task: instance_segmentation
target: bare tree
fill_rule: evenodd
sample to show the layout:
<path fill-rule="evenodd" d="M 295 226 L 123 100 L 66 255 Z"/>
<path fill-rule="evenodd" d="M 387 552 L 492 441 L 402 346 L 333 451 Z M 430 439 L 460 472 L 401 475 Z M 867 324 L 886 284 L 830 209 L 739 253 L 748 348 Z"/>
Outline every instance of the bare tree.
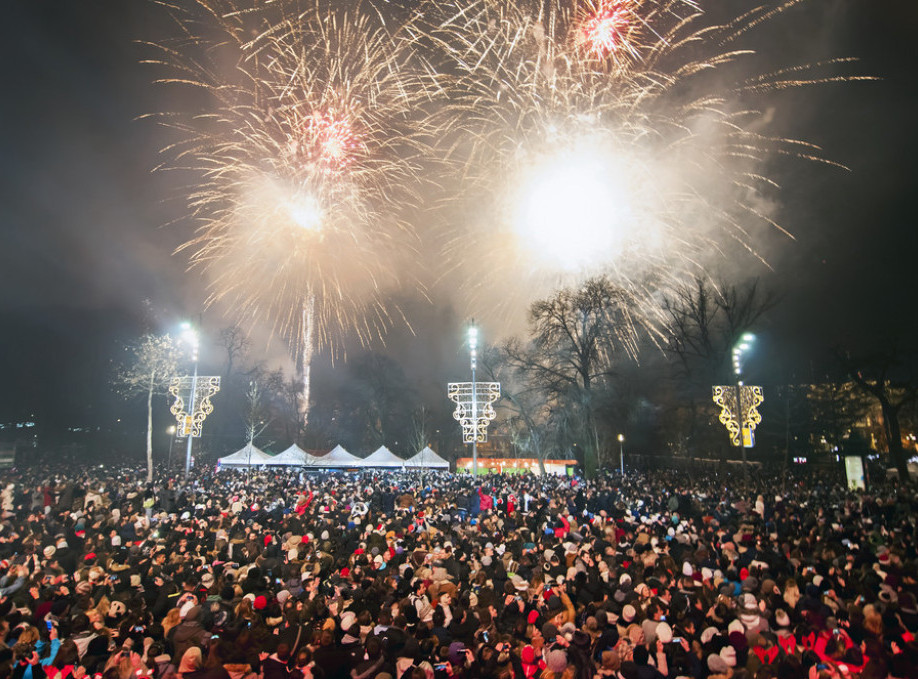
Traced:
<path fill-rule="evenodd" d="M 694 281 L 678 289 L 663 303 L 666 316 L 664 349 L 667 355 L 676 360 L 674 404 L 669 422 L 682 422 L 685 431 L 675 432 L 673 438 L 685 441 L 690 450 L 698 446 L 703 432 L 711 430 L 700 425 L 714 416 L 709 397 L 711 386 L 721 382 L 728 374 L 731 351 L 743 333 L 755 329 L 767 312 L 777 304 L 778 298 L 774 293 L 762 290 L 757 279 L 739 286 L 697 277 Z"/>
<path fill-rule="evenodd" d="M 708 389 L 726 368 L 732 349 L 744 332 L 754 329 L 764 315 L 778 303 L 778 297 L 770 291 L 762 291 L 757 279 L 743 286 L 732 285 L 722 282 L 716 284 L 700 277 L 679 289 L 663 303 L 667 318 L 666 329 L 666 351 L 678 359 L 682 376 L 692 381 L 699 381 Z"/>
<path fill-rule="evenodd" d="M 499 402 L 508 412 L 508 417 L 501 418 L 514 446 L 538 459 L 541 474 L 545 474 L 545 460 L 552 450 L 548 443 L 550 437 L 551 417 L 548 392 L 532 379 L 536 375 L 523 367 L 534 362 L 536 357 L 527 357 L 521 361 L 527 349 L 511 338 L 503 348 L 488 347 L 482 353 L 479 364 L 482 375 L 489 380 L 501 383 L 501 398 Z M 509 359 L 511 355 L 518 357 L 514 362 Z"/>
<path fill-rule="evenodd" d="M 301 405 L 303 390 L 302 381 L 295 376 L 287 379 L 282 370 L 276 370 L 269 374 L 266 385 L 266 390 L 270 393 L 274 411 L 280 414 L 285 438 L 291 441 L 302 441 L 305 423 L 301 415 Z"/>
<path fill-rule="evenodd" d="M 220 346 L 222 346 L 226 354 L 226 362 L 224 370 L 224 375 L 225 379 L 229 379 L 232 375 L 237 361 L 245 358 L 252 343 L 238 324 L 235 324 L 222 329 L 220 333 Z"/>
<path fill-rule="evenodd" d="M 409 444 L 415 454 L 416 453 L 429 445 L 432 428 L 432 419 L 430 410 L 425 406 L 422 405 L 413 412 L 411 420 L 411 427 Z"/>
<path fill-rule="evenodd" d="M 153 398 L 155 394 L 166 394 L 170 383 L 176 374 L 180 353 L 175 341 L 168 335 L 156 335 L 148 334 L 126 349 L 132 357 L 118 369 L 113 379 L 116 390 L 126 398 L 132 398 L 142 394 L 146 394 L 147 412 L 146 453 L 147 457 L 147 483 L 151 482 L 153 477 L 152 441 L 153 423 Z"/>
<path fill-rule="evenodd" d="M 653 332 L 637 309 L 638 303 L 632 294 L 612 283 L 605 276 L 587 280 L 580 288 L 560 290 L 553 297 L 532 304 L 529 315 L 531 340 L 528 344 L 508 343 L 505 348 L 507 359 L 513 367 L 545 391 L 546 401 L 566 417 L 567 429 L 583 451 L 585 472 L 591 476 L 597 467 L 603 443 L 596 420 L 594 391 L 607 387 L 616 359 L 637 357 L 642 331 Z"/>
<path fill-rule="evenodd" d="M 246 415 L 245 430 L 247 441 L 250 446 L 254 443 L 254 440 L 263 434 L 270 424 L 271 416 L 268 408 L 264 390 L 256 378 L 249 382 L 249 387 L 246 393 L 246 400 L 248 407 Z"/>
<path fill-rule="evenodd" d="M 884 431 L 890 457 L 897 470 L 901 480 L 909 480 L 909 474 L 906 454 L 903 446 L 899 416 L 901 411 L 918 398 L 918 377 L 912 357 L 906 355 L 897 343 L 892 343 L 886 349 L 858 356 L 837 352 L 840 362 L 855 384 L 865 393 L 876 399 L 881 408 Z"/>
<path fill-rule="evenodd" d="M 816 444 L 823 443 L 831 449 L 837 449 L 851 432 L 856 423 L 862 420 L 870 410 L 869 396 L 854 381 L 840 382 L 829 382 L 813 385 L 808 389 L 806 395 L 810 413 L 810 425 L 813 436 L 818 437 Z"/>

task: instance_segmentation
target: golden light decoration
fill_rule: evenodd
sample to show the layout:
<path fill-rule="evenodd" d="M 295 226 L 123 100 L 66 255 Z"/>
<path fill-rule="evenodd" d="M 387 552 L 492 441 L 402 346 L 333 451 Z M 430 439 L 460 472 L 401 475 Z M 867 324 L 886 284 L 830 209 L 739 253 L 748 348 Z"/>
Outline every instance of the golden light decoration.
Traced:
<path fill-rule="evenodd" d="M 738 447 L 743 444 L 743 430 L 749 431 L 751 436 L 762 419 L 757 409 L 764 400 L 763 390 L 761 386 L 742 385 L 728 385 L 726 386 L 716 386 L 712 388 L 714 402 L 720 409 L 719 420 L 726 428 L 733 446 Z M 740 413 L 737 401 L 738 389 L 742 389 L 741 395 L 742 413 Z"/>
<path fill-rule="evenodd" d="M 210 399 L 220 391 L 221 376 L 196 376 L 175 377 L 167 390 L 175 399 L 170 409 L 178 424 L 176 436 L 201 438 L 203 424 L 206 418 L 214 409 Z M 194 412 L 190 413 L 186 411 L 185 397 L 186 393 L 190 397 L 194 407 Z M 191 394 L 193 388 L 195 393 Z"/>

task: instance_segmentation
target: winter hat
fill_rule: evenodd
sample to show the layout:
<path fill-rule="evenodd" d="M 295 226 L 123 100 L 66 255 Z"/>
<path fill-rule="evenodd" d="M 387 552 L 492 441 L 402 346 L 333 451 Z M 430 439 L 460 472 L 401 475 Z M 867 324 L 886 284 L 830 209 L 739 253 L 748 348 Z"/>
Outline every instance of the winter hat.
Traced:
<path fill-rule="evenodd" d="M 516 574 L 510 575 L 510 580 L 516 590 L 522 591 L 526 591 L 529 585 L 524 578 Z"/>
<path fill-rule="evenodd" d="M 700 636 L 700 640 L 703 645 L 708 644 L 719 633 L 717 628 L 710 626 L 703 630 Z"/>
<path fill-rule="evenodd" d="M 748 630 L 758 627 L 761 621 L 759 614 L 755 611 L 748 611 L 746 612 L 742 612 L 739 617 L 741 622 L 746 628 Z"/>
<path fill-rule="evenodd" d="M 759 586 L 759 582 L 757 578 L 753 576 L 747 576 L 742 582 L 742 590 L 748 592 L 754 592 L 758 590 Z"/>
<path fill-rule="evenodd" d="M 790 626 L 790 619 L 786 611 L 782 609 L 778 609 L 775 614 L 775 621 L 778 627 L 782 628 L 786 628 Z"/>
<path fill-rule="evenodd" d="M 622 617 L 624 621 L 629 623 L 633 621 L 636 615 L 636 611 L 633 605 L 628 604 L 624 606 L 622 613 Z"/>
<path fill-rule="evenodd" d="M 548 615 L 549 617 L 553 617 L 564 610 L 564 606 L 559 597 L 553 594 L 547 601 Z"/>
<path fill-rule="evenodd" d="M 453 665 L 460 665 L 464 664 L 466 646 L 461 642 L 454 642 L 449 645 L 448 658 Z"/>
<path fill-rule="evenodd" d="M 658 640 L 665 644 L 672 642 L 673 636 L 672 629 L 668 623 L 664 622 L 660 622 L 656 628 L 656 635 Z"/>
<path fill-rule="evenodd" d="M 753 609 L 757 607 L 757 601 L 754 595 L 747 592 L 740 595 L 738 600 L 741 608 Z"/>
<path fill-rule="evenodd" d="M 720 654 L 721 658 L 723 659 L 727 666 L 731 667 L 735 667 L 737 663 L 736 650 L 733 646 L 728 645 L 721 649 Z"/>
<path fill-rule="evenodd" d="M 56 546 L 50 545 L 43 549 L 43 555 L 45 559 L 52 559 L 56 551 Z"/>
<path fill-rule="evenodd" d="M 263 595 L 259 595 L 254 598 L 253 604 L 253 608 L 256 610 L 262 610 L 266 608 L 267 604 L 267 598 Z"/>
<path fill-rule="evenodd" d="M 710 671 L 715 674 L 723 674 L 728 673 L 729 667 L 725 660 L 719 654 L 712 654 L 708 656 L 707 663 Z"/>
<path fill-rule="evenodd" d="M 342 630 L 347 631 L 353 626 L 356 621 L 356 614 L 351 611 L 347 611 L 341 614 L 340 621 L 340 626 Z"/>
<path fill-rule="evenodd" d="M 550 652 L 547 659 L 546 668 L 551 671 L 557 674 L 563 673 L 568 668 L 568 663 L 567 654 L 562 650 L 557 650 L 557 649 Z"/>

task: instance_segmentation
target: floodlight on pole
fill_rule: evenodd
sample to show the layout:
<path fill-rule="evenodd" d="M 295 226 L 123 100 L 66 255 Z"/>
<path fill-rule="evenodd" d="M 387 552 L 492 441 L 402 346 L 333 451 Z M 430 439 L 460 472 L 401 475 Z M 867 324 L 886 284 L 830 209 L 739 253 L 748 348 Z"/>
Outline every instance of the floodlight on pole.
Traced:
<path fill-rule="evenodd" d="M 746 432 L 749 432 L 749 447 L 752 447 L 752 439 L 755 426 L 762 419 L 756 410 L 762 399 L 762 387 L 746 387 L 743 383 L 743 355 L 751 349 L 756 337 L 750 332 L 744 332 L 733 347 L 733 373 L 734 379 L 733 392 L 736 411 L 734 416 L 730 417 L 728 412 L 729 408 L 725 399 L 727 387 L 714 387 L 714 402 L 721 406 L 721 420 L 732 434 L 734 429 L 736 444 L 743 450 L 743 472 L 748 475 L 748 460 L 746 454 Z M 749 401 L 743 398 L 743 391 L 751 391 Z"/>
<path fill-rule="evenodd" d="M 623 446 L 625 439 L 624 434 L 619 434 L 617 438 L 620 444 L 620 464 L 621 476 L 624 477 L 624 473 L 623 450 Z"/>
<path fill-rule="evenodd" d="M 198 376 L 199 334 L 189 322 L 183 322 L 181 326 L 180 340 L 188 347 L 193 364 L 193 376 L 175 377 L 168 391 L 176 398 L 171 410 L 179 425 L 179 435 L 187 437 L 184 475 L 186 480 L 190 472 L 193 437 L 201 437 L 201 430 L 206 417 L 214 409 L 209 399 L 220 390 L 220 376 Z M 185 393 L 188 394 L 186 410 Z"/>
<path fill-rule="evenodd" d="M 473 421 L 477 422 L 478 416 L 477 408 L 478 404 L 476 390 L 477 349 L 478 343 L 478 330 L 473 320 L 468 330 L 468 338 L 470 354 L 471 379 L 472 389 L 472 417 Z M 478 472 L 477 455 L 477 435 L 473 440 L 472 444 L 473 448 L 473 476 L 477 477 Z"/>
<path fill-rule="evenodd" d="M 168 455 L 168 460 L 167 467 L 171 470 L 172 454 L 173 446 L 175 439 L 176 429 L 176 425 L 171 425 L 167 430 L 167 432 L 170 436 L 169 450 Z"/>
<path fill-rule="evenodd" d="M 182 324 L 183 338 L 189 345 L 191 349 L 191 355 L 194 367 L 190 393 L 190 399 L 188 412 L 193 414 L 195 411 L 195 400 L 197 388 L 198 368 L 199 337 L 197 331 L 192 327 L 190 323 L 186 322 Z M 186 480 L 190 472 L 192 449 L 193 436 L 189 434 L 187 438 L 185 466 L 184 471 L 184 475 Z"/>
<path fill-rule="evenodd" d="M 756 338 L 753 333 L 743 333 L 732 349 L 732 362 L 734 381 L 733 386 L 714 386 L 713 391 L 714 402 L 721 408 L 720 420 L 727 428 L 731 436 L 731 441 L 742 449 L 742 456 L 744 473 L 748 476 L 748 464 L 746 448 L 752 447 L 755 426 L 762 420 L 756 409 L 764 400 L 761 386 L 745 386 L 742 379 L 744 354 L 752 348 Z M 748 446 L 746 435 L 748 431 Z"/>
<path fill-rule="evenodd" d="M 479 335 L 478 329 L 472 320 L 467 332 L 467 338 L 470 355 L 470 364 L 472 381 L 465 383 L 448 383 L 448 396 L 457 406 L 453 416 L 461 424 L 463 432 L 463 441 L 472 444 L 472 454 L 473 476 L 478 474 L 477 453 L 477 443 L 487 441 L 487 426 L 496 415 L 492 404 L 500 397 L 500 382 L 478 382 L 476 378 Z"/>

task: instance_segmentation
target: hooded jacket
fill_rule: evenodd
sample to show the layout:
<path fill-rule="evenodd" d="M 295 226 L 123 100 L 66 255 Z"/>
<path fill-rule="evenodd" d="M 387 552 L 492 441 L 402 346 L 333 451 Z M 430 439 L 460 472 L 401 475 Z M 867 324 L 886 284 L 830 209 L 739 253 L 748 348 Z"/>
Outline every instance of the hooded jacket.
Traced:
<path fill-rule="evenodd" d="M 201 606 L 194 606 L 187 613 L 183 622 L 171 629 L 168 636 L 173 646 L 173 663 L 177 665 L 187 649 L 193 646 L 203 647 L 210 638 L 210 633 L 206 631 L 199 621 L 201 614 Z"/>

